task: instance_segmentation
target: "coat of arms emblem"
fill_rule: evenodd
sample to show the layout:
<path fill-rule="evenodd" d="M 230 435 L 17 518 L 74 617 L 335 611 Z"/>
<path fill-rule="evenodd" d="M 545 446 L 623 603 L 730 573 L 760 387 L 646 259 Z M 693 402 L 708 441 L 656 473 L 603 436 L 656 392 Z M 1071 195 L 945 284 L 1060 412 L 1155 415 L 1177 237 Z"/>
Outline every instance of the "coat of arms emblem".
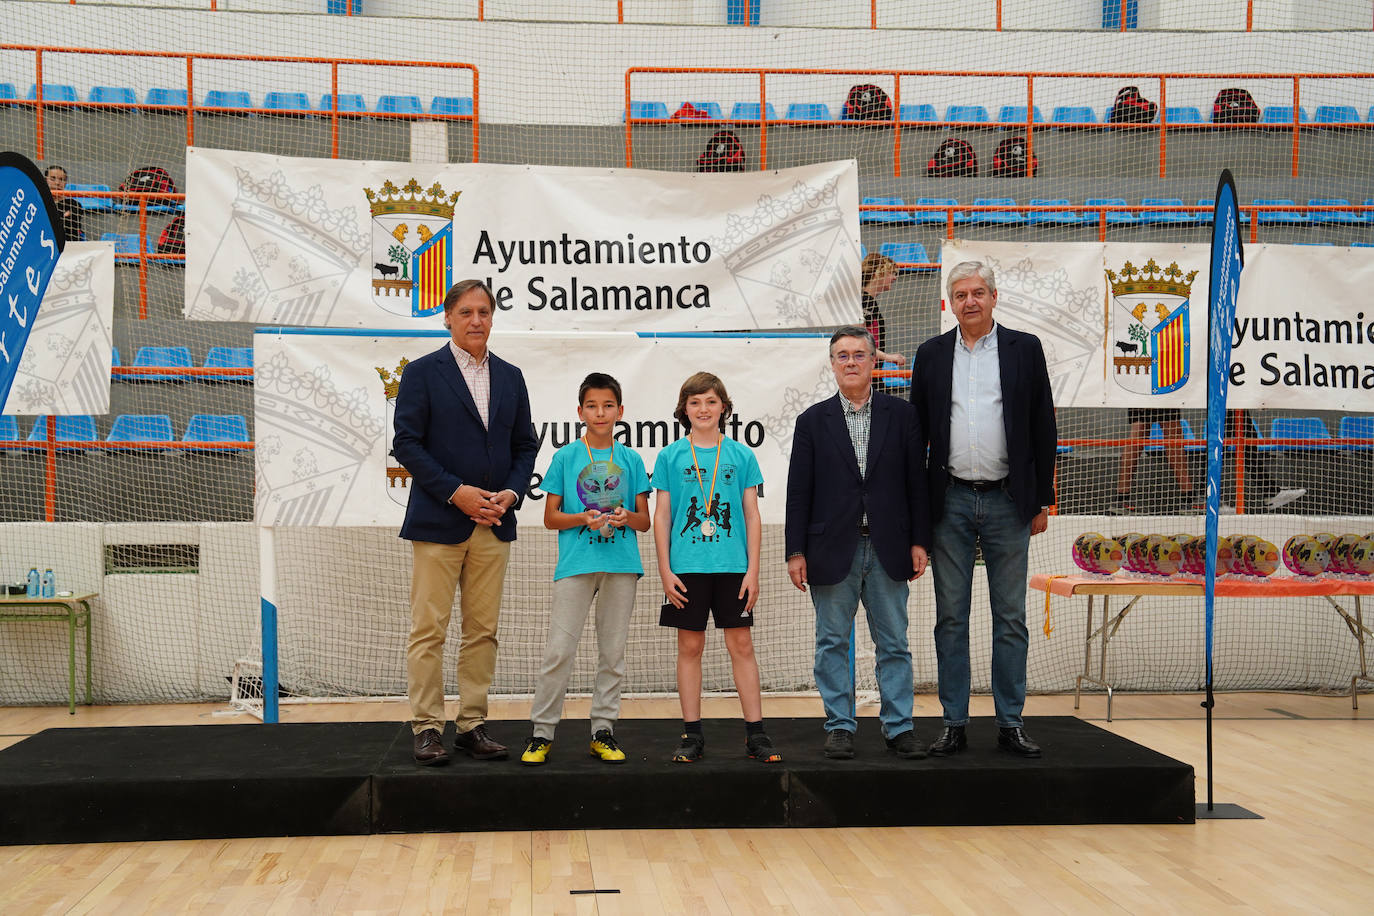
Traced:
<path fill-rule="evenodd" d="M 370 188 L 364 189 L 372 214 L 371 276 L 372 302 L 390 314 L 408 317 L 422 317 L 438 313 L 452 278 L 452 219 L 460 191 L 447 194 L 438 181 L 426 190 L 412 177 L 400 188 L 388 179 L 376 193 Z"/>
<path fill-rule="evenodd" d="M 1175 261 L 1162 269 L 1152 257 L 1141 269 L 1128 261 L 1117 271 L 1105 271 L 1110 296 L 1110 362 L 1116 384 L 1129 391 L 1140 394 L 1162 394 L 1176 390 L 1188 381 L 1190 352 L 1189 298 L 1193 281 L 1199 271 L 1193 270 L 1185 274 Z"/>

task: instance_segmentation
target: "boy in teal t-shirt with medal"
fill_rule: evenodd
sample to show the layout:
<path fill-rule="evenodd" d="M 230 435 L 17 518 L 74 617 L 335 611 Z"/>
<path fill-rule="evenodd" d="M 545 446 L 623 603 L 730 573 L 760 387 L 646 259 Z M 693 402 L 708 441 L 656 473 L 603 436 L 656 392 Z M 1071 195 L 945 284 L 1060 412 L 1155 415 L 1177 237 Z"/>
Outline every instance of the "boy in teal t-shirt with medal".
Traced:
<path fill-rule="evenodd" d="M 541 483 L 546 495 L 544 523 L 547 528 L 558 531 L 558 558 L 554 575 L 550 627 L 531 712 L 532 732 L 520 760 L 526 765 L 545 764 L 561 716 L 568 683 L 587 616 L 595 597 L 598 666 L 591 708 L 591 754 L 607 763 L 622 763 L 627 758 L 613 735 L 618 716 L 626 643 L 638 579 L 644 574 L 635 533 L 649 530 L 648 497 L 650 486 L 641 457 L 632 449 L 614 440 L 615 425 L 623 415 L 620 384 L 609 375 L 593 372 L 580 385 L 578 415 L 587 428 L 584 437 L 557 450 Z"/>
<path fill-rule="evenodd" d="M 723 629 L 746 726 L 746 752 L 752 759 L 778 763 L 782 758 L 763 729 L 760 682 L 752 641 L 753 609 L 758 596 L 761 537 L 758 491 L 763 482 L 758 463 L 750 448 L 724 435 L 725 419 L 733 407 L 719 377 L 701 371 L 688 378 L 681 387 L 674 416 L 690 433 L 661 451 L 654 466 L 655 510 L 655 540 L 660 574 L 667 600 L 661 611 L 660 625 L 678 629 L 677 682 L 685 729 L 673 761 L 691 763 L 703 757 L 705 741 L 701 721 L 701 660 L 708 621 L 713 614 L 717 628 Z"/>

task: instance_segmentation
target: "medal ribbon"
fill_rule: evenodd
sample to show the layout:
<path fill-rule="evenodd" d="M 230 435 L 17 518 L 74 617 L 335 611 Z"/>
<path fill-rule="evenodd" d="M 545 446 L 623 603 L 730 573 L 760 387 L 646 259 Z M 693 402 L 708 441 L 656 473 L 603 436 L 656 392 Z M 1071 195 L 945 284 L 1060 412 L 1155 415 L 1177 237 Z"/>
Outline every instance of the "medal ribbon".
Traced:
<path fill-rule="evenodd" d="M 723 441 L 723 434 L 716 446 L 717 455 L 716 455 L 710 494 L 708 496 L 702 484 L 702 470 L 699 465 L 694 444 L 688 436 L 688 441 L 692 452 L 695 475 L 699 488 L 706 500 L 703 510 L 707 513 L 708 518 L 715 491 L 718 470 Z"/>

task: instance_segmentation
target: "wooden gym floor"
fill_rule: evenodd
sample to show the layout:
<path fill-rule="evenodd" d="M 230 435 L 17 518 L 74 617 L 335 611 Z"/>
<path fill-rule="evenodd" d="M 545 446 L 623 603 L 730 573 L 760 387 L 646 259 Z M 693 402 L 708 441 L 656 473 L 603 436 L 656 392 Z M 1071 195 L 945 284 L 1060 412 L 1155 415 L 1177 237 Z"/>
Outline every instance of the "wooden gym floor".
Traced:
<path fill-rule="evenodd" d="M 1122 826 L 714 830 L 602 830 L 284 838 L 0 847 L 0 912 L 8 913 L 654 913 L 1062 913 L 1369 912 L 1374 898 L 1374 794 L 1369 791 L 1369 758 L 1374 752 L 1374 714 L 1351 710 L 1349 698 L 1251 692 L 1219 695 L 1214 717 L 1215 800 L 1251 809 L 1263 820 L 1202 820 L 1191 826 Z M 1206 800 L 1204 719 L 1197 695 L 1118 695 L 1113 723 L 1105 722 L 1102 697 L 1085 697 L 1080 717 L 1196 767 L 1198 801 Z M 216 704 L 79 708 L 75 717 L 58 708 L 0 708 L 0 748 L 49 727 L 243 723 Z M 352 703 L 283 708 L 283 721 L 374 721 L 406 718 L 401 703 Z M 493 701 L 493 732 L 512 747 L 526 735 L 527 702 Z M 774 716 L 820 716 L 819 702 L 809 698 L 765 698 L 765 713 Z M 624 717 L 675 717 L 676 700 L 626 700 Z M 1036 696 L 1028 702 L 1027 716 L 1073 715 L 1071 696 Z M 706 716 L 738 715 L 736 700 L 707 699 Z M 939 715 L 935 697 L 917 696 L 917 717 Z M 566 715 L 586 717 L 586 700 L 572 700 Z M 990 715 L 990 700 L 975 697 L 974 715 Z"/>

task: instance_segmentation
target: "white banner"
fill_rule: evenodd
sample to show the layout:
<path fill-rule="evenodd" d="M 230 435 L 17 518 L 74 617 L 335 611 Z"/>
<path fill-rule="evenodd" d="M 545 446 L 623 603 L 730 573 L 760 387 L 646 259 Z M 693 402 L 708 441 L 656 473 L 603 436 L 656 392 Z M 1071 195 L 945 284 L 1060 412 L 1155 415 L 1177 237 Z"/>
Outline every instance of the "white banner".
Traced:
<path fill-rule="evenodd" d="M 102 415 L 109 412 L 111 367 L 114 272 L 113 244 L 106 242 L 69 242 L 60 256 L 24 350 L 11 390 L 0 413 L 27 415 Z"/>
<path fill-rule="evenodd" d="M 744 330 L 831 326 L 861 321 L 857 165 L 851 160 L 776 171 L 718 174 L 486 164 L 429 164 L 294 158 L 193 147 L 187 154 L 187 318 L 308 326 L 426 329 L 450 282 L 473 276 L 487 279 L 495 292 L 502 329 L 566 332 Z"/>
<path fill-rule="evenodd" d="M 999 296 L 996 318 L 1010 327 L 1036 334 L 1044 345 L 1057 407 L 1206 407 L 1207 335 L 1210 247 L 1202 244 L 1132 243 L 1022 243 L 946 240 L 942 246 L 941 297 L 950 271 L 959 261 L 981 260 L 995 270 Z M 1374 252 L 1364 249 L 1283 245 L 1247 245 L 1234 327 L 1229 407 L 1238 408 L 1293 408 L 1374 412 L 1374 306 L 1365 311 L 1355 304 L 1374 277 Z M 948 330 L 957 323 L 941 299 L 941 327 Z"/>
<path fill-rule="evenodd" d="M 448 335 L 411 336 L 381 332 L 263 331 L 255 335 L 256 520 L 262 526 L 400 526 L 411 480 L 389 455 L 393 433 L 394 392 L 404 363 L 445 345 Z M 648 338 L 626 333 L 571 335 L 495 332 L 491 340 L 491 351 L 522 369 L 530 393 L 533 421 L 541 446 L 534 470 L 542 475 L 555 449 L 578 437 L 577 389 L 588 371 L 607 371 L 623 385 L 625 416 L 616 437 L 637 450 L 650 471 L 660 449 L 680 436 L 673 413 L 681 383 L 695 371 L 711 371 L 721 378 L 735 407 L 725 432 L 755 450 L 765 481 L 761 510 L 764 523 L 783 522 L 786 478 L 796 415 L 836 389 L 827 361 L 827 337 Z M 543 495 L 537 475 L 519 517 L 520 524 L 542 525 Z"/>

